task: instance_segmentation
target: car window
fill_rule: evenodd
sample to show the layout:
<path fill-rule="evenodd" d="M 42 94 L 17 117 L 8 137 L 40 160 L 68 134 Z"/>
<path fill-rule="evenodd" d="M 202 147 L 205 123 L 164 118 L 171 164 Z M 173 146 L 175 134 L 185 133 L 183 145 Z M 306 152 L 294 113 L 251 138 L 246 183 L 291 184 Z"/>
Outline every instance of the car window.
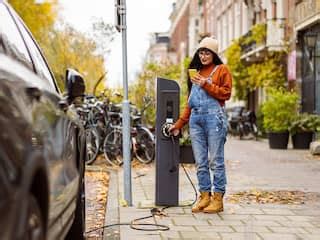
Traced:
<path fill-rule="evenodd" d="M 4 46 L 1 34 L 0 35 L 0 52 L 3 53 L 4 53 Z"/>
<path fill-rule="evenodd" d="M 9 55 L 22 63 L 28 67 L 33 70 L 33 65 L 27 49 L 25 44 L 15 23 L 12 18 L 5 5 L 1 4 L 0 5 L 0 30 L 1 42 L 3 43 L 5 50 L 5 52 Z"/>
<path fill-rule="evenodd" d="M 0 34 L 0 52 L 4 52 L 4 47 L 3 42 Z"/>
<path fill-rule="evenodd" d="M 53 89 L 57 89 L 55 87 L 54 80 L 48 67 L 38 47 L 35 43 L 29 32 L 25 29 L 24 25 L 19 21 L 18 17 L 17 16 L 16 21 L 16 22 L 26 43 L 29 50 L 34 63 L 37 74 L 43 79 L 47 80 Z"/>

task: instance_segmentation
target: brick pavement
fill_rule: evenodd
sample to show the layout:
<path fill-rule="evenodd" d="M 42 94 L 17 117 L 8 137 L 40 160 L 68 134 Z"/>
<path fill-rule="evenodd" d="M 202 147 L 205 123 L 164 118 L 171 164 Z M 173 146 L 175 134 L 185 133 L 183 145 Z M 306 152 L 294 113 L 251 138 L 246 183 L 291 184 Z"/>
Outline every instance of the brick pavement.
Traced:
<path fill-rule="evenodd" d="M 149 232 L 132 230 L 127 226 L 120 226 L 116 232 L 120 231 L 120 235 L 107 235 L 105 239 L 137 240 L 168 239 L 204 239 L 208 240 L 215 239 L 256 240 L 273 240 L 278 239 L 283 240 L 296 239 L 315 240 L 320 240 L 320 202 L 308 203 L 301 205 L 259 204 L 248 204 L 244 203 L 238 204 L 225 203 L 225 212 L 217 214 L 191 214 L 191 207 L 173 207 L 165 210 L 167 217 L 156 217 L 149 219 L 148 223 L 166 224 L 170 227 L 170 231 L 161 231 Z M 241 141 L 229 138 L 226 145 L 226 157 L 228 177 L 228 186 L 227 195 L 233 192 L 255 188 L 275 190 L 294 190 L 320 192 L 320 161 L 309 156 L 308 151 L 282 150 L 270 150 L 265 142 Z M 117 207 L 118 217 L 110 215 L 107 210 L 107 218 L 117 219 L 121 222 L 128 222 L 135 218 L 150 215 L 150 206 L 154 203 L 155 189 L 155 172 L 154 163 L 141 168 L 137 168 L 132 170 L 133 207 Z M 180 167 L 179 198 L 183 203 L 193 201 L 194 195 L 193 190 Z M 114 176 L 117 182 L 118 192 L 113 194 L 112 200 L 123 198 L 123 173 L 121 169 Z M 192 179 L 196 183 L 194 167 L 190 166 L 186 168 Z"/>

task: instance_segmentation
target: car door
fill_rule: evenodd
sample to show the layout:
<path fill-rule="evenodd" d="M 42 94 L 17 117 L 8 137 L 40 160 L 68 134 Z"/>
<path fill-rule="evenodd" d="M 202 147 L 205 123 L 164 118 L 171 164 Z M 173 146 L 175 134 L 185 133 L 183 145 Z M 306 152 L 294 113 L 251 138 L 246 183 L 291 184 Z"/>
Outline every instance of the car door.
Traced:
<path fill-rule="evenodd" d="M 0 162 L 0 180 L 1 184 L 0 191 L 0 211 L 1 215 L 0 220 L 1 229 L 0 230 L 0 234 L 1 238 L 6 239 L 10 239 L 11 228 L 13 227 L 9 226 L 14 222 L 14 218 L 13 214 L 10 213 L 14 212 L 12 210 L 14 206 L 12 198 L 13 198 L 12 193 L 13 191 L 11 187 L 10 178 L 8 178 L 8 167 L 10 167 L 10 160 L 8 159 L 3 158 L 4 153 L 0 152 L 1 159 Z"/>
<path fill-rule="evenodd" d="M 32 84 L 31 80 L 34 75 L 34 70 L 31 58 L 24 42 L 6 6 L 0 0 L 0 128 L 0 169 L 1 173 L 0 188 L 0 225 L 2 226 L 0 232 L 0 238 L 9 239 L 14 239 L 17 235 L 21 234 L 19 227 L 23 224 L 23 217 L 26 213 L 26 201 L 22 201 L 26 198 L 26 193 L 29 189 L 25 187 L 28 180 L 28 175 L 26 167 L 28 163 L 28 152 L 32 147 L 33 132 L 32 127 L 32 115 L 33 101 L 29 98 L 28 93 Z M 40 137 L 38 142 L 41 143 Z"/>
<path fill-rule="evenodd" d="M 54 79 L 40 50 L 29 32 L 15 13 L 12 13 L 27 46 L 31 57 L 34 64 L 35 70 L 37 76 L 35 84 L 39 86 L 37 90 L 41 100 L 36 104 L 34 112 L 34 129 L 42 136 L 44 143 L 44 152 L 49 168 L 50 199 L 49 210 L 49 228 L 54 226 L 54 223 L 59 222 L 62 228 L 68 222 L 73 211 L 69 211 L 75 209 L 75 205 L 78 188 L 79 178 L 79 173 L 77 167 L 77 127 L 76 123 L 77 119 L 77 115 L 70 109 L 61 109 L 59 104 L 62 99 Z M 51 235 L 49 234 L 49 238 L 56 239 L 56 230 Z"/>

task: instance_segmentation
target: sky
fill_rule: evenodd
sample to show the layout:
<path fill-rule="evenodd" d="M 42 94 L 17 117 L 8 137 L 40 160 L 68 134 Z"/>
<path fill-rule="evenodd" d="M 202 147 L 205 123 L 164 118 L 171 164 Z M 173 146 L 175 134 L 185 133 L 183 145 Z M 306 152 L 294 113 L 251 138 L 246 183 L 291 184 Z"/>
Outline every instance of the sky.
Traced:
<path fill-rule="evenodd" d="M 145 56 L 150 44 L 150 35 L 154 32 L 165 32 L 169 30 L 170 26 L 169 16 L 171 12 L 173 0 L 126 0 L 127 10 L 127 41 L 128 63 L 128 79 L 129 83 L 133 81 L 136 73 L 140 71 Z M 115 10 L 114 8 L 115 0 L 59 0 L 62 11 L 62 16 L 67 23 L 69 23 L 77 29 L 83 32 L 87 32 L 90 28 L 94 17 L 103 18 L 106 23 L 114 23 L 115 16 Z M 111 44 L 111 50 L 110 54 L 106 56 L 106 68 L 108 71 L 108 79 L 107 86 L 114 87 L 123 87 L 122 62 L 122 40 L 121 33 L 117 33 L 115 39 Z"/>

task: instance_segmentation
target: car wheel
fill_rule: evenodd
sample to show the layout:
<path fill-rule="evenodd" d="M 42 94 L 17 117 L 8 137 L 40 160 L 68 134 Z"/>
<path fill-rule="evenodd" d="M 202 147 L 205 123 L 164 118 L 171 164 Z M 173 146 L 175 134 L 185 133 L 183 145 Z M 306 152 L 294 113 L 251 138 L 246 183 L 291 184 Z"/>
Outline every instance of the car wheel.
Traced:
<path fill-rule="evenodd" d="M 44 239 L 44 226 L 40 207 L 35 197 L 30 193 L 29 192 L 28 201 L 28 210 L 26 222 L 26 234 L 27 240 L 40 240 Z"/>
<path fill-rule="evenodd" d="M 72 225 L 66 237 L 66 239 L 75 240 L 73 239 L 82 240 L 84 239 L 85 223 L 85 197 L 84 178 L 82 178 L 80 187 L 78 188 L 80 189 L 78 194 L 74 220 Z"/>

